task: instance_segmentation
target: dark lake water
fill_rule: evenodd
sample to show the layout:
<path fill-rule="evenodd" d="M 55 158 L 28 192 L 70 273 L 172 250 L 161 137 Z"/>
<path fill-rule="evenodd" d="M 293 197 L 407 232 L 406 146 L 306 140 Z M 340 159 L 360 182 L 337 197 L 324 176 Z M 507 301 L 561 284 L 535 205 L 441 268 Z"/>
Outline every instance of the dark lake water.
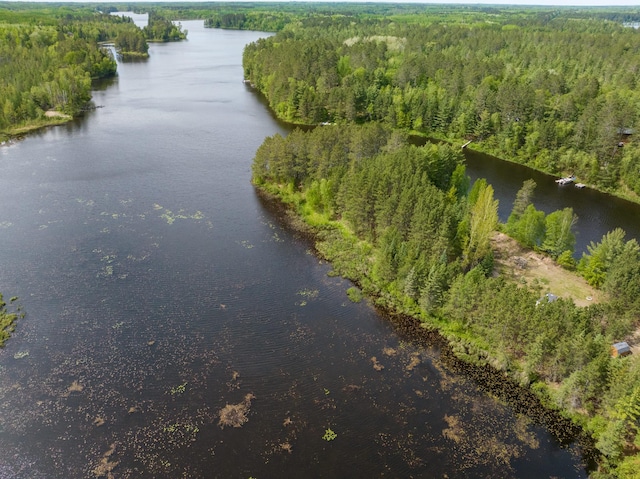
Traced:
<path fill-rule="evenodd" d="M 149 61 L 120 64 L 118 78 L 100 85 L 94 93 L 95 110 L 76 122 L 37 133 L 0 151 L 0 289 L 7 297 L 17 295 L 27 314 L 0 356 L 0 479 L 139 478 L 320 478 L 387 477 L 509 478 L 586 477 L 580 448 L 571 442 L 562 444 L 544 428 L 485 392 L 467 376 L 451 371 L 436 347 L 417 344 L 366 303 L 352 304 L 344 293 L 351 283 L 328 275 L 332 268 L 312 255 L 309 244 L 282 226 L 274 212 L 257 198 L 250 183 L 250 166 L 255 151 L 266 136 L 286 132 L 242 80 L 241 55 L 244 45 L 266 34 L 202 29 L 201 22 L 183 22 L 190 34 L 187 42 L 151 45 Z M 249 420 L 238 428 L 220 425 L 220 412 L 224 407 Z M 335 440 L 324 440 L 328 428 L 336 433 Z"/>
<path fill-rule="evenodd" d="M 627 234 L 626 239 L 636 238 L 640 242 L 640 205 L 587 188 L 579 189 L 572 184 L 561 186 L 554 182 L 556 178 L 520 165 L 506 162 L 490 156 L 470 150 L 466 150 L 467 172 L 472 179 L 485 178 L 494 188 L 496 197 L 499 201 L 499 217 L 505 223 L 511 211 L 516 194 L 526 179 L 532 179 L 537 183 L 533 201 L 536 208 L 547 213 L 570 206 L 578 217 L 576 228 L 576 256 L 581 257 L 583 252 L 587 252 L 587 247 L 591 242 L 598 243 L 604 234 L 616 228 L 623 228 Z"/>

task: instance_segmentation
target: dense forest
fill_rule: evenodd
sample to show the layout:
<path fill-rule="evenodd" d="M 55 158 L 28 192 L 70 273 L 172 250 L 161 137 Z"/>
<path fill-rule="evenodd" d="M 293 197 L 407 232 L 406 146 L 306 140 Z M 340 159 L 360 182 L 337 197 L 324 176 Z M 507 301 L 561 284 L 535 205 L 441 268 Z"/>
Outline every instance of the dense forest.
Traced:
<path fill-rule="evenodd" d="M 188 32 L 182 30 L 181 25 L 174 23 L 155 12 L 151 12 L 149 15 L 148 25 L 142 29 L 147 40 L 164 42 L 185 40 Z"/>
<path fill-rule="evenodd" d="M 44 125 L 60 122 L 77 115 L 86 108 L 91 98 L 92 80 L 113 76 L 116 72 L 117 64 L 110 50 L 103 46 L 103 42 L 113 42 L 117 53 L 123 58 L 148 56 L 148 41 L 174 41 L 186 38 L 186 32 L 159 14 L 150 15 L 149 25 L 143 29 L 136 27 L 130 18 L 103 13 L 94 7 L 82 6 L 73 8 L 69 7 L 33 6 L 26 8 L 21 4 L 0 5 L 0 139 L 4 140 L 14 134 Z M 55 115 L 46 116 L 48 111 L 56 111 Z"/>
<path fill-rule="evenodd" d="M 32 5 L 7 3 L 0 6 L 0 137 L 56 120 L 45 115 L 49 109 L 75 116 L 90 102 L 92 80 L 116 74 L 116 61 L 100 42 L 112 41 L 122 56 L 148 54 L 148 41 L 173 41 L 187 36 L 173 20 L 200 18 L 210 27 L 272 31 L 278 33 L 246 47 L 243 60 L 246 79 L 264 95 L 277 116 L 292 123 L 330 125 L 266 139 L 255 155 L 252 178 L 257 187 L 293 205 L 318 234 L 318 251 L 382 306 L 419 318 L 426 326 L 438 329 L 461 359 L 503 370 L 512 380 L 536 392 L 547 406 L 561 410 L 592 434 L 602 455 L 595 478 L 637 478 L 640 465 L 640 360 L 635 356 L 612 358 L 610 345 L 637 332 L 640 315 L 640 246 L 618 229 L 607 234 L 576 262 L 573 257 L 575 216 L 569 208 L 546 215 L 532 205 L 535 184 L 527 181 L 519 192 L 507 223 L 499 224 L 492 186 L 481 180 L 470 186 L 458 145 L 471 140 L 472 147 L 554 174 L 575 174 L 581 182 L 637 200 L 640 196 L 640 145 L 638 138 L 640 31 L 627 25 L 640 22 L 640 9 L 511 8 L 399 5 L 200 3 L 159 4 Z M 544 286 L 519 284 L 497 273 L 494 240 L 498 229 L 522 245 L 543 252 L 599 290 L 606 300 L 581 307 L 566 299 L 544 302 Z M 0 342 L 7 338 L 17 317 L 0 298 Z M 143 29 L 109 11 L 150 11 L 150 25 Z M 450 141 L 456 147 L 441 145 L 412 146 L 406 141 L 409 132 Z"/>
<path fill-rule="evenodd" d="M 286 25 L 275 35 L 247 46 L 244 56 L 245 77 L 264 95 L 277 115 L 288 122 L 309 124 L 381 121 L 390 126 L 460 144 L 472 139 L 472 147 L 557 175 L 574 174 L 584 183 L 638 200 L 640 192 L 640 152 L 636 134 L 640 97 L 637 80 L 640 69 L 640 30 L 575 10 L 533 11 L 526 15 L 474 12 L 468 15 L 432 16 L 428 15 L 362 16 L 312 14 Z M 249 14 L 217 16 L 213 25 L 237 27 L 254 24 Z"/>
<path fill-rule="evenodd" d="M 546 404 L 564 411 L 591 433 L 602 456 L 601 469 L 593 477 L 634 477 L 640 464 L 640 363 L 638 357 L 612 358 L 610 348 L 613 343 L 634 333 L 640 313 L 640 247 L 635 240 L 624 241 L 624 232 L 617 229 L 589 248 L 577 267 L 582 275 L 603 291 L 610 300 L 582 308 L 569 299 L 539 302 L 543 287 L 528 287 L 496 274 L 491 240 L 497 228 L 510 232 L 523 243 L 546 251 L 572 268 L 573 214 L 570 208 L 545 215 L 530 203 L 535 185 L 527 181 L 517 196 L 509 222 L 500 226 L 492 187 L 481 179 L 470 187 L 459 148 L 431 144 L 421 147 L 407 144 L 404 134 L 376 122 L 360 126 L 324 126 L 305 133 L 299 129 L 286 136 L 267 137 L 255 155 L 252 180 L 260 188 L 293 205 L 318 234 L 317 247 L 339 273 L 350 278 L 383 306 L 418 318 L 426 325 L 437 329 L 447 338 L 458 356 L 474 363 L 489 364 L 508 373 L 513 380 L 536 391 Z"/>
<path fill-rule="evenodd" d="M 0 100 L 0 131 L 10 131 L 16 127 L 43 118 L 46 111 L 52 109 L 74 116 L 84 107 L 91 97 L 91 79 L 114 75 L 117 65 L 108 52 L 99 47 L 97 42 L 108 37 L 112 25 L 120 20 L 105 21 L 103 17 L 91 22 L 78 22 L 61 19 L 50 19 L 45 23 L 5 11 L 0 9 Z"/>
<path fill-rule="evenodd" d="M 268 138 L 258 150 L 253 167 L 255 185 L 293 205 L 318 234 L 318 252 L 330 259 L 338 272 L 352 279 L 381 305 L 415 317 L 445 335 L 458 357 L 505 371 L 516 382 L 535 391 L 547 406 L 561 409 L 591 434 L 602 456 L 593 477 L 636 477 L 640 466 L 640 361 L 635 357 L 613 358 L 610 345 L 636 333 L 640 317 L 640 246 L 620 229 L 608 233 L 576 262 L 573 257 L 575 215 L 570 208 L 545 215 L 531 204 L 535 185 L 527 181 L 518 194 L 508 221 L 500 226 L 491 186 L 480 180 L 469 189 L 458 145 L 472 140 L 472 147 L 554 174 L 575 174 L 581 182 L 637 200 L 640 193 L 640 151 L 636 137 L 639 99 L 636 79 L 640 64 L 640 33 L 622 22 L 637 22 L 637 12 L 621 16 L 573 10 L 541 11 L 462 11 L 443 15 L 358 15 L 313 13 L 286 24 L 277 34 L 247 46 L 244 55 L 245 78 L 264 95 L 277 116 L 292 123 L 338 125 Z M 542 285 L 524 285 L 498 273 L 494 263 L 494 230 L 501 230 L 525 246 L 545 253 L 602 292 L 606 300 L 585 307 L 566 299 L 547 301 Z M 257 17 L 239 14 L 214 17 L 212 25 L 238 29 L 254 24 Z M 447 140 L 456 147 L 407 145 L 404 135 L 411 133 Z"/>

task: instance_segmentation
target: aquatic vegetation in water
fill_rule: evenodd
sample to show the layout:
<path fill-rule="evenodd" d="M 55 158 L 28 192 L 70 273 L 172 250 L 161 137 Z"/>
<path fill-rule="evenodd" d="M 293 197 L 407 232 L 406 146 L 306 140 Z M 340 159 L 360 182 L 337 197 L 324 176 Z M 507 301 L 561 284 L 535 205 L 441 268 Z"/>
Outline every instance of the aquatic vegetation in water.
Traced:
<path fill-rule="evenodd" d="M 241 381 L 239 380 L 240 374 L 238 371 L 233 371 L 231 380 L 226 383 L 227 386 L 229 390 L 230 391 L 241 388 L 240 387 Z"/>
<path fill-rule="evenodd" d="M 444 421 L 450 426 L 442 431 L 443 436 L 457 443 L 461 442 L 464 435 L 464 431 L 460 425 L 460 421 L 457 417 L 448 415 L 445 414 Z"/>
<path fill-rule="evenodd" d="M 158 204 L 153 205 L 154 210 L 161 211 L 163 210 L 163 212 L 160 216 L 160 218 L 164 219 L 169 225 L 173 224 L 177 219 L 190 219 L 198 221 L 205 219 L 205 215 L 199 210 L 192 214 L 187 213 L 184 209 L 180 209 L 176 214 L 171 210 L 164 208 Z M 208 226 L 212 223 L 207 222 Z"/>
<path fill-rule="evenodd" d="M 364 296 L 361 290 L 355 287 L 351 287 L 347 289 L 347 295 L 350 301 L 354 303 L 358 303 L 362 301 L 364 297 Z"/>
<path fill-rule="evenodd" d="M 111 458 L 116 449 L 115 443 L 110 445 L 110 447 L 103 455 L 98 466 L 93 470 L 93 474 L 97 477 L 104 477 L 111 478 L 115 477 L 112 473 L 119 463 L 119 461 L 112 461 Z"/>
<path fill-rule="evenodd" d="M 372 356 L 370 359 L 373 364 L 373 368 L 377 371 L 381 371 L 384 369 L 384 365 L 380 364 L 377 359 L 376 356 Z"/>
<path fill-rule="evenodd" d="M 410 361 L 408 365 L 404 368 L 408 371 L 411 371 L 421 363 L 421 357 L 419 352 L 412 352 L 410 356 Z"/>
<path fill-rule="evenodd" d="M 13 307 L 14 311 L 7 310 L 7 305 L 3 299 L 2 293 L 0 295 L 0 347 L 3 347 L 5 341 L 8 339 L 15 328 L 15 323 L 18 318 L 24 317 L 24 313 L 21 310 L 21 306 L 13 304 L 19 299 L 15 296 L 10 299 L 10 302 Z M 13 358 L 18 359 L 25 356 L 17 356 L 21 353 L 16 353 Z M 26 355 L 28 355 L 27 351 Z"/>
<path fill-rule="evenodd" d="M 223 430 L 225 426 L 230 426 L 238 428 L 243 426 L 248 420 L 247 416 L 249 412 L 251 404 L 251 400 L 256 398 L 253 394 L 249 393 L 245 397 L 243 401 L 237 404 L 226 404 L 219 412 L 219 420 L 218 424 Z"/>
<path fill-rule="evenodd" d="M 167 425 L 163 428 L 163 432 L 170 433 L 174 433 L 179 431 L 183 429 L 185 431 L 189 433 L 196 434 L 199 432 L 199 427 L 191 424 L 172 423 L 174 424 Z"/>
<path fill-rule="evenodd" d="M 290 454 L 292 453 L 292 449 L 293 449 L 290 443 L 286 442 L 280 444 L 280 448 L 284 451 L 288 452 Z"/>
<path fill-rule="evenodd" d="M 313 290 L 305 289 L 298 292 L 296 293 L 299 295 L 309 299 L 316 299 L 319 293 L 319 291 L 317 290 Z"/>
<path fill-rule="evenodd" d="M 82 392 L 84 388 L 77 380 L 72 382 L 71 386 L 68 387 L 68 393 L 75 392 Z"/>
<path fill-rule="evenodd" d="M 19 351 L 14 354 L 14 359 L 21 359 L 26 357 L 29 356 L 29 351 Z"/>
<path fill-rule="evenodd" d="M 185 383 L 179 385 L 172 388 L 171 387 L 170 394 L 173 395 L 179 394 L 183 394 L 186 392 L 186 388 L 187 382 L 183 382 Z"/>
<path fill-rule="evenodd" d="M 309 303 L 308 302 L 307 300 L 311 300 L 316 299 L 319 293 L 319 291 L 318 290 L 314 290 L 304 289 L 305 290 L 298 291 L 296 294 L 301 296 L 306 299 L 304 299 L 298 302 L 296 302 L 296 305 L 301 306 L 305 306 Z"/>
<path fill-rule="evenodd" d="M 322 439 L 326 441 L 332 441 L 336 439 L 337 438 L 337 434 L 332 430 L 333 429 L 327 428 L 324 435 L 323 435 Z"/>
<path fill-rule="evenodd" d="M 76 202 L 84 206 L 88 206 L 90 207 L 95 205 L 95 204 L 94 200 L 86 200 L 82 198 L 76 198 Z"/>

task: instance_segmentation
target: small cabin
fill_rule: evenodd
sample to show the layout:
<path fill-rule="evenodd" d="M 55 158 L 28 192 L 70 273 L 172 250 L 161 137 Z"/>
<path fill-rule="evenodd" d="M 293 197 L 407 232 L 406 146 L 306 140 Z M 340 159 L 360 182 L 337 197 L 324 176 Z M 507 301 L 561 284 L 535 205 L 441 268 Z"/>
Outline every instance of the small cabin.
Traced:
<path fill-rule="evenodd" d="M 613 344 L 611 348 L 611 353 L 612 357 L 623 357 L 631 354 L 631 349 L 627 342 L 619 342 L 614 344 Z"/>

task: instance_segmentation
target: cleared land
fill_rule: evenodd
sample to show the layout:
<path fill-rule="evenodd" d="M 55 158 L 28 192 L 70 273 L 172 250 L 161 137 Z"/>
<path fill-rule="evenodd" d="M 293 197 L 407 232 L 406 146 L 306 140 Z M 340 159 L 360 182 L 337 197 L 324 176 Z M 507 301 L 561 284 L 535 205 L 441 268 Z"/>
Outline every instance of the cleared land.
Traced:
<path fill-rule="evenodd" d="M 553 259 L 543 254 L 524 248 L 516 241 L 503 233 L 496 233 L 492 239 L 492 244 L 495 260 L 495 272 L 513 280 L 520 284 L 529 286 L 540 291 L 541 297 L 548 292 L 560 297 L 570 299 L 578 306 L 586 306 L 606 300 L 604 292 L 597 290 L 591 286 L 580 276 L 559 266 Z"/>

